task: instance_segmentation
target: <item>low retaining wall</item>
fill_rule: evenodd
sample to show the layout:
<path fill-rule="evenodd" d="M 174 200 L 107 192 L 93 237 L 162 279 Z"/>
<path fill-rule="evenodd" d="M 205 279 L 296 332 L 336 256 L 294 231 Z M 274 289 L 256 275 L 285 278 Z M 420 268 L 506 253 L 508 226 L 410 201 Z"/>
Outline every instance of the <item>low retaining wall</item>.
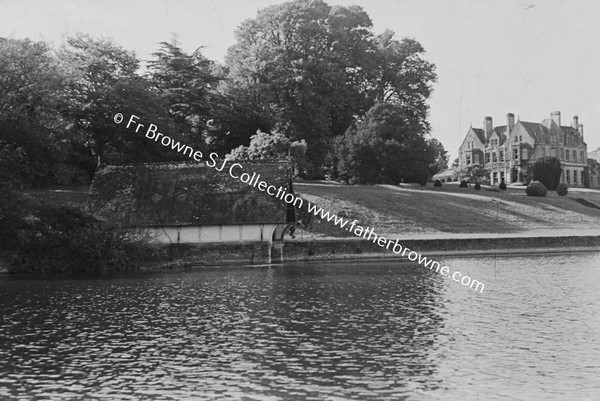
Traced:
<path fill-rule="evenodd" d="M 256 264 L 265 264 L 270 263 L 271 256 L 270 251 L 270 244 L 266 242 L 245 242 L 243 243 L 218 243 L 196 244 L 177 244 L 161 247 L 164 255 L 163 262 L 167 264 L 203 266 L 215 265 Z"/>
<path fill-rule="evenodd" d="M 270 250 L 270 244 L 266 242 L 189 244 L 159 245 L 160 257 L 150 260 L 146 268 L 153 269 L 164 267 L 236 265 L 257 265 L 290 261 L 366 258 L 399 258 L 397 254 L 374 243 L 360 238 L 348 238 L 344 239 L 298 240 L 285 240 L 283 247 L 283 259 L 278 246 Z M 454 239 L 401 240 L 397 242 L 404 247 L 427 256 L 473 256 L 491 254 L 508 254 L 555 253 L 593 251 L 600 252 L 600 236 L 570 236 L 566 237 L 549 237 Z M 7 273 L 7 263 L 10 253 L 0 253 L 0 273 Z"/>
<path fill-rule="evenodd" d="M 398 243 L 403 247 L 428 256 L 499 254 L 532 253 L 538 252 L 595 251 L 600 251 L 600 236 L 569 236 L 567 237 L 529 237 L 458 239 L 399 240 Z M 284 261 L 356 258 L 389 257 L 399 257 L 390 250 L 371 242 L 360 238 L 349 238 L 347 239 L 307 240 L 285 240 L 283 256 Z"/>

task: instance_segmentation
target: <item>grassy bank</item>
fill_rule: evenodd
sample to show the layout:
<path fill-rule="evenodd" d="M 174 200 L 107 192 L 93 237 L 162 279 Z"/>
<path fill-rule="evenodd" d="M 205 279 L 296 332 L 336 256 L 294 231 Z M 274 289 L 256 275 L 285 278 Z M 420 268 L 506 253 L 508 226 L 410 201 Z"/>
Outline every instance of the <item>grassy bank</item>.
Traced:
<path fill-rule="evenodd" d="M 296 183 L 295 188 L 302 198 L 321 207 L 326 210 L 351 220 L 357 219 L 362 226 L 372 227 L 380 234 L 390 236 L 402 234 L 503 233 L 519 233 L 540 230 L 587 230 L 600 229 L 600 191 L 580 191 L 573 189 L 565 196 L 559 196 L 554 192 L 549 192 L 546 198 L 527 197 L 522 188 L 512 188 L 502 191 L 488 187 L 477 191 L 472 188 L 461 188 L 453 184 L 446 184 L 442 188 L 413 186 L 351 186 L 308 183 Z M 346 237 L 353 235 L 329 223 L 313 218 L 312 227 L 298 227 L 297 238 Z"/>

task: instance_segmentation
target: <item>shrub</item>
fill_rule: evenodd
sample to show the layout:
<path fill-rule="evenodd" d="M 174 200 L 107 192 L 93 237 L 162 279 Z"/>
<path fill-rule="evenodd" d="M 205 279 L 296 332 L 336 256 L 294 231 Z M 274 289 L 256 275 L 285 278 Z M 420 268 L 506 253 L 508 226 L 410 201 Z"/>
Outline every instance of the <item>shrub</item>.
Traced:
<path fill-rule="evenodd" d="M 42 205 L 34 209 L 31 214 L 24 219 L 18 246 L 19 254 L 10 267 L 11 272 L 30 273 L 63 273 L 100 272 L 108 270 L 124 270 L 139 267 L 135 264 L 144 260 L 154 252 L 145 237 L 119 228 L 107 222 L 101 221 L 75 207 Z"/>
<path fill-rule="evenodd" d="M 528 196 L 545 197 L 547 193 L 547 190 L 543 183 L 542 183 L 538 181 L 533 181 L 527 186 L 526 190 L 526 193 Z"/>
<path fill-rule="evenodd" d="M 499 189 L 503 191 L 504 191 L 508 188 L 507 187 L 505 183 L 503 179 L 502 181 L 499 185 Z"/>
<path fill-rule="evenodd" d="M 436 179 L 434 183 L 434 187 L 442 187 L 442 184 L 440 180 Z"/>
<path fill-rule="evenodd" d="M 560 182 L 560 178 L 562 173 L 561 161 L 555 157 L 549 157 L 547 156 L 537 159 L 533 167 L 533 174 L 534 180 L 542 183 L 549 190 L 556 190 Z"/>
<path fill-rule="evenodd" d="M 558 188 L 557 186 L 556 192 L 558 195 L 563 196 L 567 194 L 568 192 L 568 186 L 564 183 L 559 183 Z"/>
<path fill-rule="evenodd" d="M 466 180 L 462 180 L 459 186 L 461 188 L 466 188 L 468 187 L 467 182 Z"/>
<path fill-rule="evenodd" d="M 479 182 L 477 182 L 474 187 L 475 190 L 480 190 L 481 188 L 481 186 Z"/>

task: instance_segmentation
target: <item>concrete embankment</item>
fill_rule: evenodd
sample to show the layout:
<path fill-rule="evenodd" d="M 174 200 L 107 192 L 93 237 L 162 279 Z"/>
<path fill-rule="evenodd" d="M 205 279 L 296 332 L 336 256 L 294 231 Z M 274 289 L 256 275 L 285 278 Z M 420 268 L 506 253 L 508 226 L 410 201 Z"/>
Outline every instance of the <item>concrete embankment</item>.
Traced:
<path fill-rule="evenodd" d="M 517 236 L 513 237 L 481 238 L 473 238 L 403 239 L 397 241 L 403 247 L 427 256 L 467 256 L 490 255 L 507 255 L 541 253 L 592 252 L 600 252 L 600 235 L 589 235 L 589 236 L 529 237 Z M 374 243 L 360 238 L 350 238 L 348 239 L 293 240 L 286 240 L 283 255 L 284 261 L 332 259 L 375 258 L 400 257 L 397 254 Z"/>
<path fill-rule="evenodd" d="M 271 263 L 317 260 L 388 258 L 407 260 L 408 250 L 404 257 L 394 253 L 391 249 L 386 249 L 371 241 L 359 238 L 331 238 L 306 240 L 286 239 L 283 249 L 283 259 L 278 251 L 274 250 L 269 251 L 269 244 L 265 242 L 197 244 L 160 245 L 160 258 L 148 262 L 147 269 L 154 269 L 190 266 L 215 266 L 260 265 Z M 543 253 L 600 252 L 600 235 L 534 236 L 505 236 L 494 237 L 489 235 L 481 238 L 441 238 L 399 239 L 398 243 L 403 247 L 429 257 L 459 256 L 464 257 L 486 255 L 515 255 Z M 9 253 L 0 254 L 0 273 L 7 273 Z"/>

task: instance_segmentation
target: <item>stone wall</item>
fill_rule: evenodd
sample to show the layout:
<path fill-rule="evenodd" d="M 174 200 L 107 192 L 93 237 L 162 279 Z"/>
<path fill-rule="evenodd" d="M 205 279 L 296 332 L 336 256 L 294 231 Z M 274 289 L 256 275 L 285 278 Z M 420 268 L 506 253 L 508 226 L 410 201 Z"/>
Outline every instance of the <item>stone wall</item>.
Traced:
<path fill-rule="evenodd" d="M 404 247 L 427 256 L 458 254 L 464 255 L 475 254 L 489 254 L 500 253 L 509 254 L 530 253 L 544 251 L 565 252 L 570 250 L 579 251 L 586 250 L 590 251 L 595 250 L 600 251 L 600 236 L 572 236 L 570 237 L 480 238 L 476 239 L 445 239 L 423 240 L 401 240 L 397 242 Z M 372 257 L 401 257 L 391 251 L 369 241 L 358 238 L 309 241 L 291 240 L 286 240 L 283 253 L 284 261 L 324 259 L 334 259 Z"/>
<path fill-rule="evenodd" d="M 160 261 L 152 261 L 158 264 L 165 265 L 186 265 L 199 266 L 222 265 L 249 264 L 263 264 L 270 263 L 270 244 L 267 242 L 245 242 L 243 243 L 223 243 L 201 244 L 185 244 L 163 245 L 159 246 L 163 256 Z"/>

